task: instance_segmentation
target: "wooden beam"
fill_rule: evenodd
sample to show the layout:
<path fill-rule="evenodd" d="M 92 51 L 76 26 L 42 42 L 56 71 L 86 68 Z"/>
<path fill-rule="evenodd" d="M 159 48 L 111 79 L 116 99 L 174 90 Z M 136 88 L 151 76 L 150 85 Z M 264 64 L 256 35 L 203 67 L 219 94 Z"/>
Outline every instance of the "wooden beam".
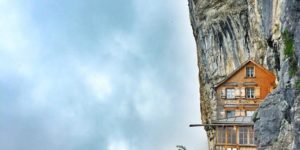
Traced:
<path fill-rule="evenodd" d="M 251 123 L 232 123 L 228 124 L 190 124 L 189 127 L 194 127 L 209 126 L 252 126 L 255 124 Z"/>

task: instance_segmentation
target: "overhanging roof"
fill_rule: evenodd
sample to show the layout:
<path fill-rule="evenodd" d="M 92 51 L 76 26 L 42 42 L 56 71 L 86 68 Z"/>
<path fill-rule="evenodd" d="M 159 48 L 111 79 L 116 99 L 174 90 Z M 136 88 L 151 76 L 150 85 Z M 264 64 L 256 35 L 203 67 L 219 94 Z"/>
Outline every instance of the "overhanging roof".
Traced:
<path fill-rule="evenodd" d="M 215 85 L 215 89 L 216 88 L 223 84 L 224 83 L 234 75 L 242 68 L 247 65 L 247 64 L 251 62 L 262 69 L 269 74 L 272 74 L 270 75 L 274 76 L 274 74 L 268 70 L 264 68 L 264 67 L 252 60 L 248 60 L 243 63 L 237 68 L 232 72 L 224 79 L 217 84 Z"/>
<path fill-rule="evenodd" d="M 217 120 L 213 120 L 212 123 L 217 124 L 253 124 L 252 117 L 250 116 L 242 116 L 238 117 L 234 117 L 223 119 Z"/>
<path fill-rule="evenodd" d="M 250 126 L 254 125 L 254 121 L 253 123 L 252 118 L 251 116 L 241 116 L 239 117 L 233 117 L 224 119 L 216 120 L 212 120 L 212 123 L 208 124 L 191 124 L 188 126 L 192 127 L 207 126 Z"/>

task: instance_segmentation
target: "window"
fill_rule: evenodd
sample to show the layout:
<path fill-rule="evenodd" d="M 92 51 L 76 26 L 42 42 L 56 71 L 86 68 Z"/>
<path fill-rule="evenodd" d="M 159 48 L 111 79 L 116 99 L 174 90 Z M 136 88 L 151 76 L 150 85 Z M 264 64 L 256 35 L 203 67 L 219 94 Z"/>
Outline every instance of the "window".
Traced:
<path fill-rule="evenodd" d="M 237 148 L 226 148 L 226 150 L 237 150 Z"/>
<path fill-rule="evenodd" d="M 235 111 L 226 111 L 226 117 L 229 118 L 235 117 Z"/>
<path fill-rule="evenodd" d="M 236 129 L 232 127 L 227 127 L 227 143 L 230 144 L 236 144 Z"/>
<path fill-rule="evenodd" d="M 239 130 L 239 144 L 254 144 L 254 135 L 253 128 L 251 127 L 240 127 Z"/>
<path fill-rule="evenodd" d="M 222 146 L 216 146 L 216 149 L 214 150 L 237 150 L 237 148 L 230 148 Z M 251 148 L 251 150 L 252 150 L 252 149 Z M 256 149 L 255 148 L 255 150 L 256 150 Z"/>
<path fill-rule="evenodd" d="M 247 128 L 249 129 L 249 144 L 254 144 L 254 132 L 252 127 Z"/>
<path fill-rule="evenodd" d="M 254 67 L 246 67 L 246 77 L 254 77 Z"/>
<path fill-rule="evenodd" d="M 248 130 L 247 132 L 248 128 L 246 127 L 240 127 L 239 130 L 239 144 L 247 144 L 248 143 L 247 140 L 247 134 Z"/>
<path fill-rule="evenodd" d="M 246 88 L 246 98 L 254 98 L 254 88 Z"/>
<path fill-rule="evenodd" d="M 255 111 L 246 111 L 246 116 L 253 116 L 254 112 Z"/>
<path fill-rule="evenodd" d="M 223 144 L 221 143 L 226 143 L 226 128 L 222 127 L 218 127 L 217 130 L 217 143 Z"/>
<path fill-rule="evenodd" d="M 235 89 L 226 89 L 226 97 L 227 99 L 231 99 L 235 98 L 235 94 L 233 93 L 235 93 Z"/>

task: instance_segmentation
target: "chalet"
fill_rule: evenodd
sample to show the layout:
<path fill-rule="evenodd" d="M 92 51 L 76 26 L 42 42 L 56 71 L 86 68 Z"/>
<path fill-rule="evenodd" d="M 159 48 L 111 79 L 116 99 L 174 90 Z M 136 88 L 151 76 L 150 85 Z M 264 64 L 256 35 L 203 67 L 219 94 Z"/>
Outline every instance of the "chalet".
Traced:
<path fill-rule="evenodd" d="M 256 150 L 257 148 L 254 142 L 254 138 L 253 123 L 251 118 L 255 111 L 259 105 L 264 99 L 276 86 L 275 81 L 275 77 L 273 73 L 267 70 L 262 66 L 258 64 L 251 60 L 248 60 L 230 74 L 222 81 L 215 86 L 215 89 L 217 93 L 217 119 L 212 121 L 216 128 L 215 149 L 218 150 Z"/>

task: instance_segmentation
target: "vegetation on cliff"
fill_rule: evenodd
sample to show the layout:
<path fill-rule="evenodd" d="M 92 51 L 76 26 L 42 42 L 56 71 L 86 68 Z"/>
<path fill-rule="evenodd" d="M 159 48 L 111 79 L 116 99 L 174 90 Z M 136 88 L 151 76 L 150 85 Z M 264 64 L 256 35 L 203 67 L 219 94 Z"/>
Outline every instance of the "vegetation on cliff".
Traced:
<path fill-rule="evenodd" d="M 291 76 L 295 76 L 296 73 L 298 69 L 297 64 L 297 59 L 295 55 L 294 47 L 294 43 L 293 34 L 292 34 L 286 29 L 282 34 L 284 45 L 284 53 L 285 57 L 289 59 L 289 64 L 290 66 L 289 71 L 289 75 Z"/>

